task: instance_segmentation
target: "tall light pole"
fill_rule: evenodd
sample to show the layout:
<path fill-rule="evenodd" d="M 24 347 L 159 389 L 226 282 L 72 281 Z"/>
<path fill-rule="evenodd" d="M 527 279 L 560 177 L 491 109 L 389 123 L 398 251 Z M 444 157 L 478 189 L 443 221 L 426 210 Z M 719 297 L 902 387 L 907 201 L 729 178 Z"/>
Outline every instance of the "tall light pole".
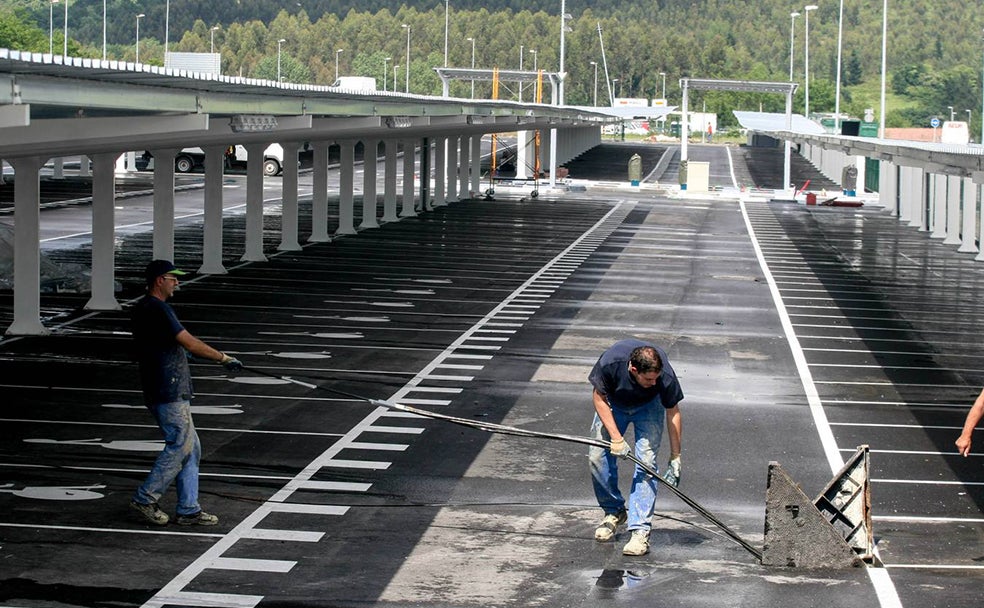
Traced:
<path fill-rule="evenodd" d="M 809 13 L 819 7 L 816 5 L 808 5 L 804 8 L 805 16 L 805 106 L 804 104 L 806 118 L 809 119 L 809 84 L 810 80 L 809 67 Z"/>
<path fill-rule="evenodd" d="M 880 97 L 879 129 L 878 134 L 878 138 L 884 138 L 885 134 L 886 93 L 887 59 L 887 20 L 888 0 L 883 0 L 882 46 L 881 51 Z"/>
<path fill-rule="evenodd" d="M 661 76 L 662 82 L 662 97 L 665 101 L 666 97 L 666 73 L 664 72 L 660 72 L 659 75 Z"/>
<path fill-rule="evenodd" d="M 383 68 L 384 80 L 383 91 L 387 90 L 388 65 L 387 65 L 390 60 L 391 62 L 392 57 L 385 57 L 384 60 L 384 70 Z"/>
<path fill-rule="evenodd" d="M 982 60 L 982 111 L 981 115 L 982 119 L 981 132 L 981 136 L 980 143 L 984 146 L 984 60 Z"/>
<path fill-rule="evenodd" d="M 210 28 L 210 53 L 214 54 L 214 33 L 221 28 L 217 25 Z"/>
<path fill-rule="evenodd" d="M 519 70 L 523 72 L 523 63 L 524 49 L 524 45 L 520 45 L 520 55 Z M 523 85 L 523 81 L 520 79 L 519 86 L 518 101 L 522 102 Z"/>
<path fill-rule="evenodd" d="M 597 89 L 598 67 L 598 63 L 594 61 L 589 62 L 594 68 L 594 74 L 593 97 L 593 106 L 597 107 Z"/>
<path fill-rule="evenodd" d="M 337 49 L 335 52 L 335 80 L 337 83 L 339 76 L 339 55 L 345 49 Z"/>
<path fill-rule="evenodd" d="M 406 61 L 405 92 L 409 94 L 409 81 L 410 59 L 410 42 L 411 26 L 408 24 L 401 24 L 401 27 L 405 28 L 407 32 L 406 57 Z"/>
<path fill-rule="evenodd" d="M 49 54 L 53 55 L 53 9 L 54 5 L 58 3 L 59 0 L 50 0 L 49 5 Z"/>
<path fill-rule="evenodd" d="M 448 66 L 449 33 L 449 0 L 445 0 L 445 27 L 444 50 L 444 67 Z"/>
<path fill-rule="evenodd" d="M 107 41 L 106 28 L 106 0 L 103 0 L 102 21 L 102 32 L 103 36 L 102 53 L 102 60 L 105 61 L 107 57 L 107 52 L 106 45 Z"/>
<path fill-rule="evenodd" d="M 169 12 L 170 0 L 167 0 L 166 4 L 165 19 L 164 49 L 164 55 L 165 67 L 167 67 L 168 61 L 167 59 L 168 55 L 169 27 Z"/>
<path fill-rule="evenodd" d="M 474 70 L 475 68 L 475 39 L 472 37 L 470 37 L 465 40 L 471 42 L 471 69 Z M 471 98 L 474 99 L 475 97 L 475 84 L 474 77 L 472 77 L 471 82 Z"/>
<path fill-rule="evenodd" d="M 615 87 L 619 80 L 618 78 L 612 78 L 611 90 L 614 97 Z M 613 105 L 614 108 L 614 100 L 613 98 Z"/>
<path fill-rule="evenodd" d="M 795 11 L 790 13 L 791 20 L 790 41 L 790 53 L 789 76 L 789 81 L 792 82 L 794 74 L 794 40 L 795 22 L 796 18 L 800 16 L 800 13 Z"/>
<path fill-rule="evenodd" d="M 954 107 L 952 106 L 948 106 L 948 107 L 950 114 L 950 121 L 953 122 L 955 118 L 955 114 Z"/>
<path fill-rule="evenodd" d="M 399 65 L 394 63 L 393 70 L 394 75 L 393 78 L 393 91 L 396 92 L 397 80 L 397 74 L 399 66 Z"/>
<path fill-rule="evenodd" d="M 537 50 L 533 49 L 529 49 L 527 52 L 533 55 L 534 59 L 533 66 L 533 71 L 537 73 Z"/>
<path fill-rule="evenodd" d="M 282 38 L 277 41 L 277 83 L 281 82 L 282 78 L 281 73 L 281 56 L 282 44 L 286 40 Z"/>
<path fill-rule="evenodd" d="M 841 130 L 840 126 L 841 122 L 840 113 L 840 96 L 842 72 L 842 44 L 843 22 L 843 17 L 844 1 L 840 0 L 838 24 L 838 36 L 837 59 L 836 75 L 835 96 L 835 133 L 839 135 Z"/>
<path fill-rule="evenodd" d="M 140 63 L 139 56 L 139 37 L 140 19 L 144 18 L 145 14 L 141 13 L 136 16 L 136 33 L 135 56 L 135 63 Z"/>
<path fill-rule="evenodd" d="M 68 26 L 68 10 L 69 0 L 64 0 L 64 21 L 63 26 L 64 30 L 63 35 L 63 57 L 67 57 Z"/>

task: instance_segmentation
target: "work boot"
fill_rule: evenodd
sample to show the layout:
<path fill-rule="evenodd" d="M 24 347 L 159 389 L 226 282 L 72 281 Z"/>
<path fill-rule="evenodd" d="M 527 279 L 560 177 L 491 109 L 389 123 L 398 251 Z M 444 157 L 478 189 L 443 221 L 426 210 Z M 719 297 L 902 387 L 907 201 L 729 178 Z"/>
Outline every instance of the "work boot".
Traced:
<path fill-rule="evenodd" d="M 634 530 L 630 539 L 623 549 L 623 554 L 630 556 L 640 556 L 648 553 L 649 547 L 649 532 L 641 530 Z"/>
<path fill-rule="evenodd" d="M 178 515 L 177 518 L 176 523 L 180 525 L 193 525 L 210 526 L 218 524 L 219 520 L 217 516 L 202 511 L 196 512 L 198 513 L 187 515 Z"/>
<path fill-rule="evenodd" d="M 147 521 L 153 524 L 161 526 L 168 524 L 170 520 L 169 516 L 158 507 L 157 503 L 142 504 L 131 499 L 130 507 L 138 513 Z"/>
<path fill-rule="evenodd" d="M 617 527 L 624 524 L 627 520 L 627 512 L 623 510 L 615 514 L 607 514 L 603 519 L 595 531 L 595 540 L 599 542 L 605 542 L 613 539 Z"/>

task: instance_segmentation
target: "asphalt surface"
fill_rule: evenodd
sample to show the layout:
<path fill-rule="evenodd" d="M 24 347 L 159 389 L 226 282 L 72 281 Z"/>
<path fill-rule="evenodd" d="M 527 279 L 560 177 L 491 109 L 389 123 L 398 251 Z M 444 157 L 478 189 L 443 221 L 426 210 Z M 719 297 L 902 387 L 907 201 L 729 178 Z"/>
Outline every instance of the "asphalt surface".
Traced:
<path fill-rule="evenodd" d="M 152 527 L 132 517 L 126 503 L 159 449 L 159 436 L 140 400 L 125 311 L 87 315 L 78 310 L 85 296 L 53 293 L 41 299 L 53 336 L 0 340 L 0 606 L 15 606 L 729 606 L 895 606 L 961 606 L 979 606 L 982 459 L 956 457 L 952 442 L 980 384 L 980 265 L 875 208 L 839 209 L 724 197 L 680 198 L 653 189 L 592 187 L 583 192 L 543 191 L 536 202 L 498 189 L 495 201 L 470 200 L 297 252 L 275 252 L 280 223 L 275 200 L 265 216 L 268 263 L 237 264 L 243 217 L 231 212 L 225 220 L 228 275 L 191 277 L 172 302 L 191 332 L 243 360 L 252 371 L 231 375 L 213 364 L 195 364 L 195 421 L 203 441 L 202 502 L 222 519 L 216 528 Z M 874 531 L 885 568 L 828 570 L 762 567 L 748 552 L 715 532 L 679 500 L 661 493 L 648 556 L 622 557 L 623 529 L 614 544 L 591 539 L 601 513 L 591 495 L 584 445 L 493 434 L 380 408 L 345 394 L 393 401 L 460 417 L 548 432 L 585 435 L 592 415 L 586 374 L 604 347 L 626 335 L 652 339 L 665 347 L 684 388 L 684 462 L 681 488 L 755 545 L 762 545 L 766 468 L 778 460 L 811 496 L 831 478 L 831 450 L 845 459 L 859 443 L 872 446 Z M 121 302 L 139 294 L 139 270 L 149 254 L 150 234 L 135 231 L 119 236 L 118 269 Z M 194 269 L 201 229 L 188 217 L 176 231 L 177 264 Z M 720 185 L 730 181 L 722 148 L 707 152 Z M 62 261 L 85 260 L 85 248 L 63 247 L 49 253 Z M 9 316 L 9 294 L 0 301 Z"/>

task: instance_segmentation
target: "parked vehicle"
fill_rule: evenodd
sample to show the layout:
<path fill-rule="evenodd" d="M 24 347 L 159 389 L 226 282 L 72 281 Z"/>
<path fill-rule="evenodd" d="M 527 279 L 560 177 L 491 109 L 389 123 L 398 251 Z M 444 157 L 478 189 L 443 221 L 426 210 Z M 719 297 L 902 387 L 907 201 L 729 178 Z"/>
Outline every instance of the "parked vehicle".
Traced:
<path fill-rule="evenodd" d="M 376 79 L 372 77 L 346 76 L 341 76 L 330 86 L 333 88 L 337 88 L 349 90 L 364 91 L 377 91 Z"/>
<path fill-rule="evenodd" d="M 199 147 L 182 148 L 182 150 L 176 154 L 174 163 L 176 173 L 188 173 L 203 169 L 205 154 L 203 149 Z M 265 176 L 272 176 L 280 174 L 283 168 L 283 149 L 281 145 L 275 143 L 270 145 L 264 150 L 263 165 L 263 171 Z M 248 158 L 248 153 L 245 146 L 239 145 L 230 146 L 226 151 L 226 158 L 227 166 L 231 168 L 245 168 Z M 136 167 L 141 170 L 153 170 L 153 156 L 149 151 L 145 151 L 137 160 Z"/>

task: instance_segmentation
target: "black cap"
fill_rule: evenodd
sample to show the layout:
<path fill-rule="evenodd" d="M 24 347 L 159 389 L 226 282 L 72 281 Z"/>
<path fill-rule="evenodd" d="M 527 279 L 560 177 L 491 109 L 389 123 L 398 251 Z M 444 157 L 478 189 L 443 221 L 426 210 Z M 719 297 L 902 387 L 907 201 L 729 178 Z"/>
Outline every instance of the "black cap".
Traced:
<path fill-rule="evenodd" d="M 183 275 L 188 274 L 176 268 L 172 262 L 167 260 L 152 260 L 147 266 L 145 270 L 145 277 L 147 284 L 152 284 L 156 278 L 165 274 Z"/>

